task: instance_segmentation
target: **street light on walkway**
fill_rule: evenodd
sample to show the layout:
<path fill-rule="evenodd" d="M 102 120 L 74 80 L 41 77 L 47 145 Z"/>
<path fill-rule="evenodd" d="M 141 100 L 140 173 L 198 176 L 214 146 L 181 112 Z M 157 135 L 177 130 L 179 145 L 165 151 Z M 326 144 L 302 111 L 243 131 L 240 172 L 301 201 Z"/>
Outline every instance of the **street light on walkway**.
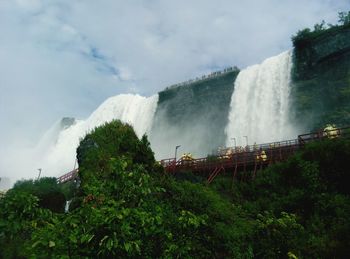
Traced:
<path fill-rule="evenodd" d="M 39 168 L 37 169 L 39 172 L 37 179 L 38 180 L 39 180 L 41 175 L 42 169 L 43 168 Z"/>
<path fill-rule="evenodd" d="M 236 150 L 236 138 L 232 138 L 230 139 L 234 141 L 234 147 Z"/>
<path fill-rule="evenodd" d="M 246 138 L 246 146 L 248 146 L 248 136 L 244 136 L 242 137 Z"/>
<path fill-rule="evenodd" d="M 180 146 L 181 145 L 177 145 L 175 148 L 175 161 L 176 163 L 177 151 L 177 150 Z"/>

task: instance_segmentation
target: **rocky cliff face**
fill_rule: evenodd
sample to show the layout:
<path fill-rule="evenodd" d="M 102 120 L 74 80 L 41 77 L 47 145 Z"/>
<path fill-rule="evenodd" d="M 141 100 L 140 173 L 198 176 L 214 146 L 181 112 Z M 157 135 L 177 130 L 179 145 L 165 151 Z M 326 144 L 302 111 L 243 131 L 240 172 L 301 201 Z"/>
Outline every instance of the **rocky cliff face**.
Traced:
<path fill-rule="evenodd" d="M 326 123 L 334 123 L 338 126 L 350 125 L 350 26 L 344 26 L 327 30 L 316 37 L 313 37 L 295 46 L 294 53 L 293 86 L 293 92 L 296 124 L 303 125 L 303 131 L 313 130 L 324 127 Z"/>
<path fill-rule="evenodd" d="M 156 154 L 162 154 L 163 156 L 174 157 L 174 150 L 176 145 L 181 145 L 181 149 L 179 153 L 187 152 L 191 152 L 198 156 L 205 155 L 211 152 L 213 148 L 225 145 L 225 128 L 228 122 L 228 113 L 235 80 L 239 72 L 237 69 L 214 77 L 202 80 L 186 85 L 160 92 L 158 104 L 150 137 L 152 147 Z"/>
<path fill-rule="evenodd" d="M 60 125 L 62 130 L 68 128 L 76 123 L 76 122 L 75 118 L 67 117 L 65 117 L 60 121 Z"/>

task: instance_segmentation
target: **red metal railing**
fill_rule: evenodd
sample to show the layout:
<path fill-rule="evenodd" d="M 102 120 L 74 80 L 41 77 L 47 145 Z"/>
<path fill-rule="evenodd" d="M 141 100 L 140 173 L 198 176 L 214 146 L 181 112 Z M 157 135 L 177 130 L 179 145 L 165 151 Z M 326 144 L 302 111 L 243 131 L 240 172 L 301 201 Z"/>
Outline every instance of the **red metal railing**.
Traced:
<path fill-rule="evenodd" d="M 209 183 L 222 171 L 234 170 L 234 175 L 239 171 L 253 170 L 255 175 L 258 166 L 263 166 L 285 160 L 301 148 L 307 143 L 317 141 L 342 137 L 350 137 L 350 127 L 346 127 L 344 128 L 339 128 L 328 131 L 322 131 L 299 135 L 297 139 L 260 144 L 249 145 L 245 147 L 231 147 L 221 150 L 223 154 L 209 157 L 190 160 L 181 160 L 175 161 L 175 158 L 171 158 L 162 160 L 160 162 L 165 168 L 166 171 L 170 173 L 189 171 L 196 173 L 209 173 L 208 182 Z M 261 152 L 264 151 L 266 156 L 263 160 L 261 157 Z"/>
<path fill-rule="evenodd" d="M 175 162 L 174 158 L 165 159 L 160 161 L 161 165 L 163 165 L 168 172 L 181 171 L 189 170 L 197 172 L 201 171 L 205 171 L 219 167 L 225 167 L 223 168 L 232 167 L 237 164 L 239 166 L 244 165 L 248 166 L 257 162 L 263 162 L 267 163 L 273 161 L 279 161 L 284 159 L 294 152 L 299 148 L 299 144 L 297 140 L 289 140 L 278 142 L 268 143 L 257 145 L 246 146 L 243 150 L 238 148 L 231 148 L 232 150 L 229 155 L 225 155 L 213 156 L 204 158 L 200 158 L 191 160 L 179 160 Z M 260 159 L 256 156 L 260 156 L 262 151 L 265 151 L 266 155 L 266 159 L 264 161 L 260 161 Z"/>
<path fill-rule="evenodd" d="M 249 145 L 245 147 L 231 147 L 222 149 L 220 153 L 210 157 L 201 158 L 189 160 L 181 159 L 176 161 L 175 158 L 170 158 L 161 160 L 160 163 L 168 173 L 174 173 L 188 171 L 195 173 L 202 173 L 208 175 L 208 184 L 220 173 L 224 171 L 233 171 L 234 175 L 239 171 L 253 170 L 255 175 L 257 168 L 281 161 L 285 160 L 301 148 L 307 143 L 317 141 L 342 137 L 350 137 L 350 127 L 345 127 L 343 128 L 336 128 L 330 131 L 322 131 L 299 135 L 297 139 L 287 140 L 269 143 Z M 56 179 L 61 183 L 67 182 L 76 179 L 78 176 L 78 168 Z M 266 154 L 265 158 L 260 157 L 263 150 Z"/>
<path fill-rule="evenodd" d="M 57 182 L 61 184 L 62 183 L 63 183 L 74 180 L 75 179 L 78 177 L 78 169 L 75 169 L 57 178 Z"/>

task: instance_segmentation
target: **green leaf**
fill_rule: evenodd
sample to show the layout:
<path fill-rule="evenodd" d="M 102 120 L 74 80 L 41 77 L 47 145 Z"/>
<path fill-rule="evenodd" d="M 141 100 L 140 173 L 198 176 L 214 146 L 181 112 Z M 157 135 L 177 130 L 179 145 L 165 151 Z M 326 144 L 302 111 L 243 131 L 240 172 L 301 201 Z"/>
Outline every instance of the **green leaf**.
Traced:
<path fill-rule="evenodd" d="M 103 237 L 99 243 L 99 246 L 103 246 L 102 245 L 104 241 L 105 240 L 109 237 L 107 235 Z"/>
<path fill-rule="evenodd" d="M 55 246 L 55 242 L 53 241 L 49 241 L 49 246 L 50 248 Z"/>
<path fill-rule="evenodd" d="M 92 238 L 95 236 L 90 234 L 86 234 L 82 236 L 81 239 L 81 243 L 89 243 L 92 239 Z"/>
<path fill-rule="evenodd" d="M 131 248 L 131 244 L 129 243 L 124 243 L 124 247 L 127 252 L 129 252 Z"/>
<path fill-rule="evenodd" d="M 77 243 L 77 237 L 73 235 L 72 235 L 70 236 L 69 237 L 70 241 L 73 243 Z"/>
<path fill-rule="evenodd" d="M 41 241 L 37 241 L 30 247 L 35 248 L 38 244 L 43 243 Z"/>

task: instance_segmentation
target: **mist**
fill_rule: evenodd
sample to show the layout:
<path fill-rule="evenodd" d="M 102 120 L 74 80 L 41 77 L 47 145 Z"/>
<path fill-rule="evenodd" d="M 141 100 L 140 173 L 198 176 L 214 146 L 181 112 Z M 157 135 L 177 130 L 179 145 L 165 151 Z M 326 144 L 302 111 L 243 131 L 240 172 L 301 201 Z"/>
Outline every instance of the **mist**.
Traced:
<path fill-rule="evenodd" d="M 52 127 L 46 132 L 35 146 L 25 148 L 23 147 L 17 147 L 8 153 L 14 154 L 14 157 L 9 157 L 8 162 L 17 160 L 22 162 L 11 165 L 2 165 L 12 169 L 3 175 L 13 178 L 19 171 L 26 178 L 32 178 L 37 177 L 38 169 L 41 168 L 41 176 L 49 176 L 58 177 L 78 167 L 76 160 L 76 151 L 81 139 L 95 128 L 113 120 L 118 119 L 133 126 L 136 134 L 141 138 L 143 134 L 149 132 L 153 120 L 153 116 L 156 108 L 158 98 L 157 94 L 148 98 L 137 95 L 127 94 L 122 94 L 109 98 L 104 102 L 89 116 L 83 120 L 77 120 L 73 118 L 64 118 L 54 123 Z"/>
<path fill-rule="evenodd" d="M 175 147 L 180 146 L 177 152 L 177 159 L 179 159 L 183 153 L 191 153 L 194 158 L 199 158 L 204 157 L 216 150 L 220 146 L 224 146 L 223 136 L 218 133 L 215 137 L 213 126 L 210 119 L 213 116 L 217 116 L 214 112 L 210 113 L 206 113 L 201 116 L 189 115 L 190 111 L 184 115 L 187 120 L 182 120 L 175 124 L 169 120 L 168 114 L 166 108 L 162 107 L 157 111 L 153 128 L 149 137 L 152 149 L 155 153 L 156 159 L 158 160 L 175 157 Z"/>

